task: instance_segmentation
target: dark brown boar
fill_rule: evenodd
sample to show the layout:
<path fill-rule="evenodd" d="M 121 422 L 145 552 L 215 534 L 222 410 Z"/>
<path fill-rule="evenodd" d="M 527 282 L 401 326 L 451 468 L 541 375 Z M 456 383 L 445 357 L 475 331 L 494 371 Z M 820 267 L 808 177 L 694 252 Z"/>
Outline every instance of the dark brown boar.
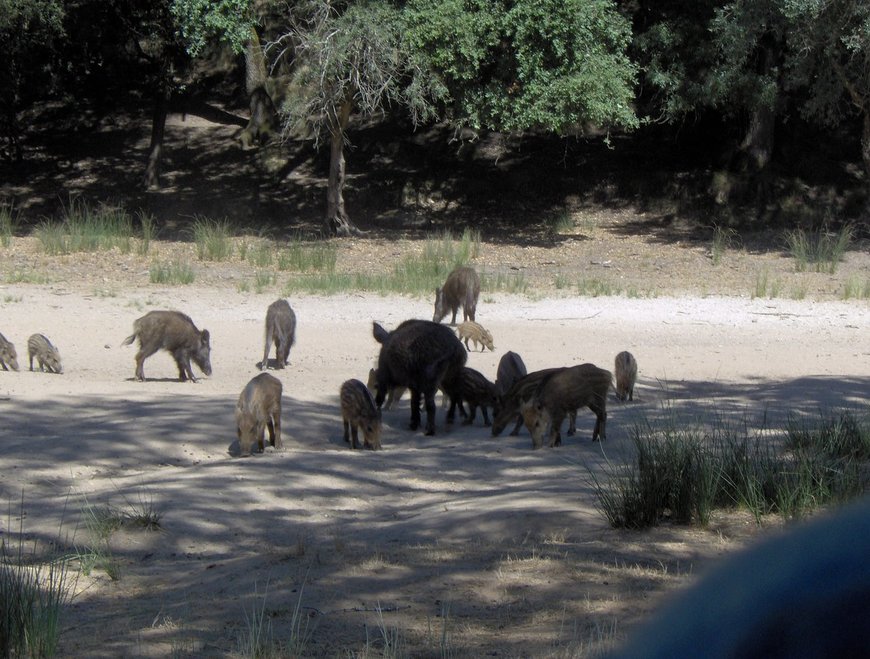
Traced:
<path fill-rule="evenodd" d="M 386 401 L 383 407 L 387 410 L 391 409 L 394 403 L 398 402 L 402 397 L 406 391 L 406 387 L 396 387 L 388 390 Z M 377 385 L 377 369 L 371 368 L 368 375 L 367 386 L 369 390 L 375 392 L 375 396 L 378 390 Z"/>
<path fill-rule="evenodd" d="M 523 402 L 532 398 L 543 379 L 556 372 L 564 369 L 560 367 L 540 370 L 529 373 L 515 381 L 508 389 L 506 393 L 499 395 L 494 410 L 494 419 L 492 429 L 492 436 L 498 436 L 511 421 L 516 420 L 514 428 L 510 434 L 517 435 L 523 422 L 521 407 Z"/>
<path fill-rule="evenodd" d="M 468 404 L 469 410 L 462 424 L 469 425 L 474 422 L 477 408 L 481 408 L 485 426 L 491 426 L 487 407 L 495 407 L 497 397 L 495 385 L 477 370 L 467 367 L 462 367 L 457 377 L 444 380 L 443 387 L 450 399 L 450 407 L 446 416 L 447 423 L 453 423 L 456 407 L 459 406 L 462 413 L 461 406 L 463 402 Z"/>
<path fill-rule="evenodd" d="M 19 367 L 17 359 L 17 353 L 13 344 L 0 333 L 0 365 L 3 369 L 8 371 L 10 368 L 15 371 L 19 371 Z"/>
<path fill-rule="evenodd" d="M 261 373 L 250 380 L 241 393 L 236 406 L 235 415 L 240 454 L 242 456 L 249 456 L 255 443 L 260 453 L 264 452 L 264 435 L 268 429 L 270 444 L 277 449 L 283 448 L 281 433 L 281 409 L 282 383 L 269 373 Z"/>
<path fill-rule="evenodd" d="M 615 356 L 615 381 L 616 385 L 615 389 L 618 400 L 623 401 L 628 400 L 633 401 L 633 390 L 637 376 L 637 363 L 635 358 L 630 352 L 622 351 Z"/>
<path fill-rule="evenodd" d="M 411 392 L 411 415 L 410 428 L 415 431 L 420 425 L 420 409 L 421 397 L 425 403 L 427 417 L 425 434 L 432 435 L 435 431 L 435 395 L 444 380 L 453 378 L 466 361 L 467 352 L 451 329 L 434 322 L 421 320 L 406 320 L 390 333 L 377 323 L 373 323 L 373 335 L 382 346 L 378 357 L 376 405 L 380 408 L 389 391 L 395 387 L 408 387 Z"/>
<path fill-rule="evenodd" d="M 461 305 L 463 312 L 463 320 L 475 320 L 476 307 L 480 290 L 480 278 L 472 267 L 463 266 L 455 269 L 449 274 L 443 286 L 436 290 L 433 321 L 440 322 L 448 313 L 452 311 L 451 325 L 455 325 L 457 312 Z"/>
<path fill-rule="evenodd" d="M 552 374 L 541 381 L 533 398 L 525 400 L 522 404 L 523 417 L 532 437 L 533 448 L 541 448 L 545 434 L 549 437 L 549 445 L 553 447 L 561 444 L 560 427 L 566 415 L 571 411 L 586 406 L 596 414 L 596 420 L 593 432 L 593 441 L 606 439 L 606 397 L 612 382 L 611 372 L 588 363 L 564 369 Z"/>
<path fill-rule="evenodd" d="M 498 395 L 504 396 L 513 384 L 528 374 L 526 367 L 520 355 L 512 351 L 508 351 L 500 359 L 497 369 L 497 375 L 495 384 Z"/>
<path fill-rule="evenodd" d="M 294 311 L 286 300 L 280 299 L 272 303 L 267 310 L 265 325 L 265 343 L 263 359 L 261 365 L 261 370 L 266 371 L 268 363 L 268 356 L 272 345 L 274 342 L 276 352 L 275 369 L 283 369 L 288 363 L 290 350 L 295 341 L 296 317 Z"/>
<path fill-rule="evenodd" d="M 340 390 L 340 398 L 344 435 L 344 440 L 351 444 L 351 449 L 357 449 L 359 445 L 358 438 L 358 428 L 362 428 L 364 437 L 364 448 L 372 450 L 381 450 L 380 438 L 382 427 L 381 415 L 369 390 L 359 379 L 349 379 L 342 384 Z"/>
<path fill-rule="evenodd" d="M 39 370 L 57 374 L 63 374 L 63 369 L 59 352 L 55 346 L 50 342 L 48 338 L 41 334 L 32 334 L 28 340 L 28 349 L 29 369 L 33 372 L 33 360 L 36 358 Z"/>
<path fill-rule="evenodd" d="M 210 362 L 210 336 L 208 330 L 199 331 L 189 317 L 181 312 L 157 310 L 150 312 L 134 321 L 133 334 L 125 339 L 122 345 L 131 345 L 138 337 L 140 348 L 135 358 L 136 365 L 135 378 L 144 382 L 143 361 L 162 348 L 171 353 L 178 367 L 180 381 L 196 381 L 190 364 L 191 358 L 207 377 L 213 373 Z"/>

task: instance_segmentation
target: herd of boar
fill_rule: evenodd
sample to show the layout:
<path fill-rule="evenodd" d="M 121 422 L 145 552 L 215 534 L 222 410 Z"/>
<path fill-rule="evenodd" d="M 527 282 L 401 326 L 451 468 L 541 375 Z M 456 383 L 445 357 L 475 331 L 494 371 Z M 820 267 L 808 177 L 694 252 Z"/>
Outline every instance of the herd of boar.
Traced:
<path fill-rule="evenodd" d="M 612 372 L 588 363 L 528 373 L 521 356 L 509 351 L 499 361 L 495 383 L 465 364 L 471 347 L 494 350 L 492 335 L 474 320 L 481 282 L 472 267 L 456 268 L 436 292 L 433 320 L 408 319 L 391 331 L 373 322 L 373 337 L 381 346 L 376 367 L 369 372 L 368 383 L 348 378 L 340 387 L 339 396 L 345 441 L 354 449 L 359 448 L 359 429 L 363 435 L 362 447 L 375 450 L 381 448 L 381 408 L 389 408 L 410 389 L 410 429 L 421 427 L 421 407 L 426 411 L 425 435 L 435 434 L 436 395 L 440 389 L 449 402 L 445 421 L 452 423 L 457 409 L 467 425 L 474 422 L 478 408 L 495 437 L 512 421 L 516 435 L 524 422 L 530 433 L 534 449 L 541 447 L 546 439 L 550 447 L 561 445 L 560 430 L 565 417 L 569 417 L 568 435 L 575 433 L 577 409 L 588 407 L 596 416 L 592 440 L 606 439 L 606 395 L 614 385 Z M 274 369 L 284 369 L 295 340 L 296 316 L 287 301 L 280 298 L 267 309 L 262 371 L 245 386 L 238 399 L 235 414 L 240 456 L 264 450 L 266 432 L 273 447 L 281 448 L 281 381 L 266 372 L 272 345 L 275 349 Z M 190 318 L 179 311 L 152 311 L 133 322 L 133 333 L 123 341 L 124 346 L 139 340 L 139 349 L 135 357 L 135 379 L 144 380 L 143 361 L 160 350 L 167 350 L 177 363 L 180 381 L 195 381 L 191 360 L 207 376 L 211 374 L 209 331 L 198 329 Z M 35 357 L 40 370 L 63 373 L 59 353 L 46 337 L 36 333 L 27 340 L 31 371 Z M 624 350 L 615 359 L 615 389 L 618 400 L 632 400 L 637 371 L 636 359 Z M 18 370 L 17 356 L 13 345 L 0 334 L 0 367 Z M 455 331 L 439 322 L 452 312 L 452 325 L 461 307 L 464 321 Z"/>

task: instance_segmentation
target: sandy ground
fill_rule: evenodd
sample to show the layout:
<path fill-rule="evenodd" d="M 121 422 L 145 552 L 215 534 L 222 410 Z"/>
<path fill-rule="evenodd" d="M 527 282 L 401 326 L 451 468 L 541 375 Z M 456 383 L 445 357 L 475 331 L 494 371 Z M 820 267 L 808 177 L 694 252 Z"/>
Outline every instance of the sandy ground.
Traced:
<path fill-rule="evenodd" d="M 350 376 L 364 380 L 379 348 L 371 334 L 372 319 L 390 328 L 409 317 L 431 318 L 429 300 L 361 295 L 289 298 L 298 318 L 297 342 L 285 371 L 270 371 L 284 382 L 284 449 L 244 459 L 235 457 L 234 404 L 262 356 L 263 315 L 276 296 L 192 287 L 130 289 L 106 298 L 68 287 L 0 286 L 0 330 L 18 349 L 21 373 L 0 371 L 0 493 L 7 508 L 0 524 L 1 537 L 11 543 L 21 527 L 38 548 L 55 541 L 66 552 L 81 553 L 94 543 L 82 521 L 83 506 L 152 507 L 161 514 L 159 532 L 122 528 L 108 539 L 118 578 L 98 569 L 78 576 L 74 596 L 62 623 L 60 656 L 226 656 L 238 651 L 254 607 L 262 606 L 276 642 L 288 641 L 297 604 L 312 635 L 302 656 L 381 656 L 386 640 L 394 640 L 412 656 L 503 656 L 582 656 L 625 634 L 669 591 L 693 581 L 698 571 L 758 535 L 755 525 L 735 514 L 703 530 L 667 526 L 644 533 L 611 530 L 598 511 L 587 473 L 627 454 L 632 423 L 676 411 L 688 419 L 715 411 L 727 420 L 773 424 L 791 414 L 816 416 L 820 409 L 870 404 L 870 307 L 866 304 L 735 298 L 577 298 L 532 300 L 522 297 L 486 296 L 477 317 L 495 336 L 496 352 L 470 353 L 468 364 L 494 379 L 497 362 L 505 350 L 520 352 L 530 370 L 589 361 L 610 369 L 616 352 L 630 349 L 639 361 L 640 375 L 634 403 L 609 402 L 608 437 L 603 445 L 591 443 L 592 414 L 580 412 L 577 435 L 556 449 L 531 450 L 529 436 L 492 438 L 484 425 L 446 427 L 439 409 L 436 437 L 408 431 L 408 399 L 386 413 L 382 452 L 351 451 L 343 441 L 337 397 L 340 384 Z M 136 318 L 156 308 L 180 309 L 211 332 L 213 376 L 181 384 L 170 356 L 161 352 L 145 362 L 146 383 L 133 381 L 135 347 L 121 347 Z M 26 341 L 31 332 L 44 332 L 58 347 L 65 363 L 63 376 L 27 371 Z"/>

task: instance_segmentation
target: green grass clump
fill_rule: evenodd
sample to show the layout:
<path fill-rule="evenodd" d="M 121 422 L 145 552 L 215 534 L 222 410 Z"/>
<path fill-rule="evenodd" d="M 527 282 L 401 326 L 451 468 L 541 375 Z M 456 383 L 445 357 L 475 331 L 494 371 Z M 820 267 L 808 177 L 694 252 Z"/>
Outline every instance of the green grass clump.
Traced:
<path fill-rule="evenodd" d="M 4 248 L 10 246 L 18 221 L 17 216 L 11 203 L 2 203 L 0 206 L 0 243 Z"/>
<path fill-rule="evenodd" d="M 713 239 L 711 247 L 711 257 L 714 265 L 719 265 L 728 249 L 732 248 L 736 241 L 737 237 L 737 232 L 732 228 L 715 225 Z"/>
<path fill-rule="evenodd" d="M 546 226 L 550 233 L 557 235 L 570 232 L 575 228 L 575 222 L 570 212 L 564 209 L 548 217 L 545 222 Z"/>
<path fill-rule="evenodd" d="M 271 266 L 273 262 L 273 248 L 271 244 L 260 244 L 255 247 L 245 249 L 245 255 L 240 257 L 246 260 L 257 268 L 265 268 Z"/>
<path fill-rule="evenodd" d="M 198 260 L 204 261 L 224 261 L 229 259 L 233 252 L 233 244 L 231 238 L 231 228 L 228 221 L 217 221 L 201 216 L 196 216 L 192 225 L 193 239 L 196 246 Z"/>
<path fill-rule="evenodd" d="M 273 630 L 273 614 L 266 608 L 268 586 L 261 597 L 255 583 L 254 599 L 250 609 L 243 609 L 245 625 L 237 640 L 238 654 L 253 659 L 264 659 L 274 657 L 302 657 L 306 655 L 314 630 L 309 624 L 309 619 L 302 609 L 302 598 L 305 586 L 299 588 L 299 594 L 290 621 L 290 627 L 286 641 L 280 642 L 276 639 Z"/>
<path fill-rule="evenodd" d="M 133 225 L 131 217 L 123 208 L 108 204 L 100 204 L 94 207 L 81 200 L 73 200 L 64 211 L 65 216 L 62 222 L 43 221 L 34 231 L 45 252 L 50 255 L 59 255 L 82 252 L 93 252 L 117 248 L 123 253 L 129 253 L 132 248 Z"/>
<path fill-rule="evenodd" d="M 862 280 L 856 276 L 852 276 L 845 282 L 842 297 L 843 300 L 856 299 L 866 299 L 870 298 L 870 278 Z"/>
<path fill-rule="evenodd" d="M 182 285 L 192 284 L 195 279 L 195 274 L 190 264 L 186 262 L 180 262 L 170 261 L 168 262 L 156 262 L 151 265 L 149 271 L 151 283 L 159 284 Z"/>
<path fill-rule="evenodd" d="M 141 228 L 141 238 L 138 244 L 137 254 L 141 256 L 145 256 L 150 252 L 151 242 L 155 239 L 157 234 L 156 229 L 156 219 L 151 215 L 141 211 L 138 215 Z"/>
<path fill-rule="evenodd" d="M 852 225 L 846 224 L 838 231 L 829 231 L 827 226 L 815 231 L 796 229 L 785 234 L 786 246 L 796 262 L 796 271 L 805 271 L 809 266 L 813 266 L 816 272 L 823 272 L 834 274 L 838 265 L 853 239 L 854 231 Z"/>
<path fill-rule="evenodd" d="M 305 273 L 312 272 L 319 273 L 331 273 L 335 271 L 338 253 L 337 247 L 332 243 L 320 241 L 305 241 L 300 238 L 296 238 L 285 248 L 278 252 L 277 261 L 278 270 Z"/>
<path fill-rule="evenodd" d="M 870 459 L 870 419 L 866 415 L 862 417 L 852 411 L 824 414 L 819 422 L 811 424 L 805 421 L 790 420 L 787 427 L 787 436 L 791 446 L 795 450 L 806 449 L 813 450 L 833 459 L 849 458 L 865 461 Z"/>
<path fill-rule="evenodd" d="M 754 436 L 744 429 L 730 427 L 722 422 L 691 425 L 669 420 L 655 424 L 647 422 L 636 425 L 632 431 L 636 459 L 626 464 L 609 465 L 603 478 L 590 474 L 601 512 L 612 526 L 624 528 L 647 528 L 667 519 L 674 522 L 707 525 L 712 511 L 718 508 L 741 507 L 750 511 L 759 523 L 763 515 L 778 514 L 788 519 L 802 517 L 820 506 L 860 496 L 867 488 L 866 463 L 870 455 L 870 432 L 866 423 L 849 414 L 824 419 L 819 426 L 810 427 L 791 423 L 785 431 L 791 440 L 788 448 L 777 451 L 758 434 Z"/>
<path fill-rule="evenodd" d="M 18 283 L 44 284 L 49 283 L 51 280 L 47 274 L 42 272 L 37 272 L 30 270 L 14 270 L 6 276 L 6 282 L 11 284 Z"/>

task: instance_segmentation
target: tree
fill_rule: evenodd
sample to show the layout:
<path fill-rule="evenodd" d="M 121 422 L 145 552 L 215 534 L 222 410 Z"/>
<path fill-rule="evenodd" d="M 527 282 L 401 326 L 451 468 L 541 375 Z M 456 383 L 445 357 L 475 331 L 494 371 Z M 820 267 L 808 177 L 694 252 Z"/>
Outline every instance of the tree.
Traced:
<path fill-rule="evenodd" d="M 344 150 L 350 117 L 354 114 L 364 117 L 375 116 L 395 106 L 406 108 L 415 123 L 435 116 L 431 100 L 439 91 L 431 83 L 426 70 L 418 66 L 403 39 L 403 26 L 401 12 L 386 0 L 374 0 L 345 3 L 317 0 L 300 5 L 289 17 L 292 26 L 269 47 L 276 52 L 276 60 L 292 59 L 293 70 L 287 87 L 294 89 L 282 108 L 285 132 L 309 131 L 316 144 L 328 138 L 330 147 L 330 160 L 325 227 L 328 234 L 341 236 L 358 235 L 362 232 L 350 219 L 346 211 L 343 193 L 346 173 Z"/>
<path fill-rule="evenodd" d="M 22 129 L 19 123 L 19 114 L 37 100 L 48 94 L 52 88 L 57 71 L 56 46 L 63 33 L 64 6 L 60 0 L 0 0 L 0 42 L 2 46 L 4 63 L 0 65 L 0 133 L 5 142 L 0 155 L 13 160 L 20 160 L 24 157 L 21 142 Z"/>
<path fill-rule="evenodd" d="M 265 58 L 257 28 L 257 15 L 266 11 L 265 3 L 252 0 L 172 0 L 171 10 L 175 21 L 185 41 L 188 54 L 195 58 L 201 55 L 208 45 L 220 42 L 228 45 L 235 54 L 245 53 L 246 89 L 250 105 L 250 117 L 247 125 L 240 134 L 241 145 L 246 148 L 256 143 L 262 143 L 273 133 L 277 122 L 274 101 L 268 89 L 268 78 Z"/>
<path fill-rule="evenodd" d="M 617 12 L 611 0 L 411 0 L 408 6 L 408 37 L 415 51 L 422 54 L 441 78 L 452 99 L 450 114 L 454 121 L 473 127 L 504 131 L 539 129 L 564 135 L 582 132 L 587 125 L 632 129 L 639 124 L 633 108 L 636 68 L 626 53 L 631 40 L 630 23 Z"/>
<path fill-rule="evenodd" d="M 785 66 L 785 85 L 792 92 L 801 95 L 800 113 L 806 118 L 827 126 L 837 126 L 846 119 L 857 116 L 862 125 L 860 141 L 865 178 L 867 213 L 870 214 L 870 4 L 862 0 L 783 0 L 783 11 L 793 27 L 789 32 L 789 54 Z"/>

